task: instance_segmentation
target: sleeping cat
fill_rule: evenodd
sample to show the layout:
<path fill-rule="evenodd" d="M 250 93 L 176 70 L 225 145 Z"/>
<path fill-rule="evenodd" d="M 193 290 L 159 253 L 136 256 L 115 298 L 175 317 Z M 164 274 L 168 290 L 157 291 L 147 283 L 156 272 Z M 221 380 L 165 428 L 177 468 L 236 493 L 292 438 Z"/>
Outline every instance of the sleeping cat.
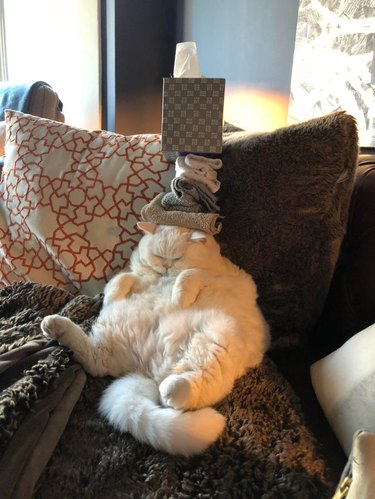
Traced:
<path fill-rule="evenodd" d="M 218 243 L 208 234 L 174 226 L 160 226 L 140 221 L 139 226 L 145 233 L 131 257 L 129 270 L 116 275 L 105 287 L 103 307 L 88 337 L 81 328 L 66 317 L 55 315 L 46 316 L 41 323 L 42 332 L 47 336 L 70 348 L 88 373 L 94 376 L 110 375 L 117 378 L 105 391 L 99 406 L 100 413 L 118 430 L 130 433 L 139 440 L 171 454 L 193 455 L 202 452 L 220 436 L 225 424 L 225 418 L 211 407 L 229 394 L 236 379 L 261 362 L 269 341 L 268 327 L 257 304 L 257 293 L 255 284 L 250 276 L 221 255 Z"/>

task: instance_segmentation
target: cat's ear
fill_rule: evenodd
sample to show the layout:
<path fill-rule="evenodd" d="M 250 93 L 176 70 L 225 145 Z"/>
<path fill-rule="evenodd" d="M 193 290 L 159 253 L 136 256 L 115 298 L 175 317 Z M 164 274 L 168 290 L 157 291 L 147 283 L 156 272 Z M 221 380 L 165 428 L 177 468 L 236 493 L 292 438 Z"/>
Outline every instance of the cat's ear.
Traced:
<path fill-rule="evenodd" d="M 193 231 L 191 234 L 190 238 L 192 241 L 199 242 L 205 244 L 207 240 L 207 234 L 204 233 L 199 231 Z"/>
<path fill-rule="evenodd" d="M 137 224 L 138 228 L 139 228 L 146 233 L 153 234 L 155 231 L 157 227 L 157 225 L 153 223 L 140 221 L 141 222 L 137 222 Z"/>

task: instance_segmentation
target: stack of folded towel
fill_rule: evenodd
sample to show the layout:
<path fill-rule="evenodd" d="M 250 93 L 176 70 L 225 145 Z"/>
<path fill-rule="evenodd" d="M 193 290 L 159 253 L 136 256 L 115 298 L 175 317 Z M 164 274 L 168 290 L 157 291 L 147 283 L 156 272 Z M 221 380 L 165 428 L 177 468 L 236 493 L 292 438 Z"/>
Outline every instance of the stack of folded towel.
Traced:
<path fill-rule="evenodd" d="M 220 220 L 218 201 L 216 194 L 220 187 L 220 183 L 217 179 L 217 172 L 222 166 L 222 159 L 190 154 L 178 156 L 175 163 L 176 174 L 171 183 L 171 190 L 166 193 L 161 193 L 142 209 L 141 214 L 143 220 L 163 225 L 176 225 L 204 231 L 214 235 L 221 231 L 222 224 Z"/>

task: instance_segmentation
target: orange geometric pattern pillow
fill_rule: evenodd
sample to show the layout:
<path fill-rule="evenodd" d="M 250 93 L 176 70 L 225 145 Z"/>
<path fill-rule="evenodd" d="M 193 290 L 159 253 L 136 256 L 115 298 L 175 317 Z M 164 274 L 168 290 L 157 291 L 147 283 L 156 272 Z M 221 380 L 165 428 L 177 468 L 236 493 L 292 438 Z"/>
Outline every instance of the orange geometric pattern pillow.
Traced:
<path fill-rule="evenodd" d="M 137 135 L 128 137 L 104 131 L 91 132 L 60 123 L 14 111 L 6 111 L 6 157 L 2 173 L 0 191 L 0 280 L 6 285 L 18 279 L 50 284 L 91 295 L 101 291 L 112 275 L 125 267 L 132 251 L 141 236 L 135 224 L 140 218 L 141 208 L 160 192 L 167 190 L 174 175 L 174 169 L 162 156 L 159 135 Z"/>

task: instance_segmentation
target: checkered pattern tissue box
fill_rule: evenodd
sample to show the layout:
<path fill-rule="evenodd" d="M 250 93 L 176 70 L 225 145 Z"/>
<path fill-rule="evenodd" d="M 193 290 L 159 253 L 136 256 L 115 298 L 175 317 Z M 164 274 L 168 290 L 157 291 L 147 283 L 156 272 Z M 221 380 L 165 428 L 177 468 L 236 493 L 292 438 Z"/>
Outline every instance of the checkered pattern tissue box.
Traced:
<path fill-rule="evenodd" d="M 222 153 L 223 106 L 224 102 L 225 79 L 219 78 L 163 78 L 163 104 L 161 145 L 162 151 L 167 159 L 173 160 L 179 152 L 188 152 L 205 154 Z"/>

